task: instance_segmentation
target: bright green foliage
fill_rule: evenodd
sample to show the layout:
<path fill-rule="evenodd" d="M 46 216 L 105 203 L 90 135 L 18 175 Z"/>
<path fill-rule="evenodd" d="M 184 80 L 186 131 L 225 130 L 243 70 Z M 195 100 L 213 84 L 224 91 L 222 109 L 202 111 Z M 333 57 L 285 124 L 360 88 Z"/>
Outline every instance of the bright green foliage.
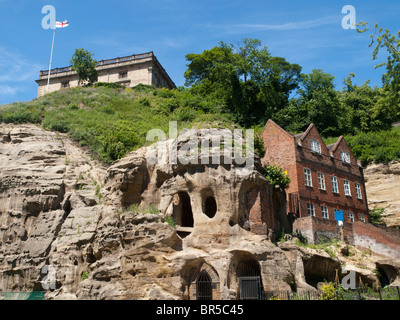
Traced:
<path fill-rule="evenodd" d="M 263 167 L 263 173 L 264 175 L 271 184 L 275 185 L 279 185 L 282 189 L 286 189 L 288 188 L 290 183 L 290 179 L 286 171 L 284 172 L 282 168 L 280 166 L 274 165 L 267 165 Z"/>
<path fill-rule="evenodd" d="M 98 77 L 98 73 L 96 69 L 97 61 L 93 58 L 93 54 L 88 51 L 81 48 L 76 50 L 70 61 L 73 70 L 77 72 L 79 78 L 78 83 L 81 84 L 87 81 L 90 85 L 97 81 Z"/>
<path fill-rule="evenodd" d="M 393 34 L 387 29 L 384 29 L 375 24 L 374 29 L 370 36 L 371 41 L 369 46 L 374 48 L 372 56 L 373 60 L 376 60 L 380 51 L 385 50 L 386 61 L 375 66 L 375 68 L 385 67 L 387 72 L 382 75 L 382 84 L 387 96 L 386 95 L 385 107 L 389 109 L 392 113 L 392 118 L 399 119 L 400 113 L 400 31 Z M 368 23 L 366 22 L 360 22 L 358 32 L 363 33 L 369 30 Z"/>
<path fill-rule="evenodd" d="M 238 123 L 245 126 L 264 124 L 271 116 L 275 112 L 282 109 L 287 105 L 290 92 L 296 88 L 300 77 L 301 67 L 296 64 L 290 64 L 284 58 L 272 57 L 266 47 L 261 47 L 261 41 L 256 39 L 243 39 L 242 43 L 238 46 L 231 45 L 221 42 L 219 46 L 215 47 L 200 54 L 189 53 L 186 58 L 189 63 L 185 73 L 186 83 L 195 92 L 215 97 L 228 113 L 232 114 Z"/>
<path fill-rule="evenodd" d="M 339 94 L 334 88 L 334 77 L 318 69 L 309 74 L 302 74 L 301 77 L 300 87 L 297 91 L 297 97 L 292 99 L 287 108 L 283 109 L 275 114 L 273 118 L 278 124 L 282 125 L 288 130 L 292 132 L 300 132 L 306 130 L 310 123 L 314 123 L 321 135 L 325 136 L 337 134 L 340 132 L 339 122 L 340 106 Z"/>
<path fill-rule="evenodd" d="M 95 156 L 105 163 L 109 163 L 124 156 L 129 152 L 150 143 L 145 140 L 148 131 L 155 128 L 161 129 L 168 135 L 169 121 L 178 121 L 178 129 L 190 128 L 204 124 L 211 126 L 234 128 L 230 115 L 222 113 L 217 104 L 214 100 L 196 95 L 184 90 L 155 89 L 150 86 L 141 85 L 133 89 L 119 88 L 115 89 L 102 86 L 96 87 L 79 87 L 57 91 L 25 103 L 16 103 L 0 107 L 0 122 L 15 123 L 33 123 L 40 124 L 46 129 L 66 133 L 72 138 L 84 146 L 88 146 Z"/>
<path fill-rule="evenodd" d="M 383 214 L 385 210 L 385 208 L 381 208 L 375 207 L 374 208 L 369 210 L 369 217 L 370 223 L 375 224 L 379 224 L 384 222 L 383 219 Z"/>
<path fill-rule="evenodd" d="M 400 158 L 400 128 L 396 127 L 387 130 L 372 132 L 361 132 L 354 135 L 344 135 L 346 141 L 349 145 L 356 158 L 360 160 L 364 166 L 372 162 L 379 163 L 386 163 Z M 338 137 L 325 139 L 325 143 L 329 144 L 337 141 Z"/>

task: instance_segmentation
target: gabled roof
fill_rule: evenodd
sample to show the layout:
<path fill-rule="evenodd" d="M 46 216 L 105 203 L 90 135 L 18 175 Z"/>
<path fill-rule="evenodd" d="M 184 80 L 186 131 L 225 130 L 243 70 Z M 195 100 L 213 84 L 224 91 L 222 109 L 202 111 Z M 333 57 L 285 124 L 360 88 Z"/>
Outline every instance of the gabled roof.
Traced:
<path fill-rule="evenodd" d="M 280 126 L 273 121 L 274 120 L 269 119 L 266 124 L 263 130 L 263 132 L 266 128 L 268 124 L 272 124 L 273 125 L 279 129 L 284 133 L 290 137 L 291 137 L 295 136 L 291 133 L 285 130 Z"/>
<path fill-rule="evenodd" d="M 337 143 L 332 144 L 328 146 L 327 146 L 330 151 L 335 152 L 342 140 L 344 140 L 344 139 L 343 135 L 341 135 L 336 142 Z"/>
<path fill-rule="evenodd" d="M 306 137 L 315 125 L 312 123 L 311 123 L 306 130 L 302 133 L 296 134 L 297 135 L 292 134 L 295 138 L 297 144 L 298 142 L 301 146 L 301 143 Z"/>

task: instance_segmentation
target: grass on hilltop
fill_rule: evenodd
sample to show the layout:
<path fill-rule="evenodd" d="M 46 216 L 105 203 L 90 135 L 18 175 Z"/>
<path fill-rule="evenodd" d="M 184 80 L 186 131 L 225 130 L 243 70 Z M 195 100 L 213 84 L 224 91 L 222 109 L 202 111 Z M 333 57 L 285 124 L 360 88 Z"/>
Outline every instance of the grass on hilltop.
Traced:
<path fill-rule="evenodd" d="M 126 89 L 117 86 L 113 88 L 101 86 L 85 88 L 81 87 L 66 89 L 51 93 L 28 102 L 0 106 L 0 122 L 17 124 L 30 123 L 42 125 L 46 129 L 66 133 L 83 146 L 88 146 L 102 162 L 109 163 L 123 157 L 129 152 L 137 149 L 146 144 L 146 136 L 148 131 L 152 129 L 162 129 L 168 136 L 169 121 L 177 121 L 179 130 L 185 128 L 192 128 L 194 124 L 212 124 L 219 127 L 229 127 L 234 126 L 231 116 L 223 113 L 217 100 L 197 96 L 184 89 L 179 90 L 155 89 L 150 86 L 140 85 L 133 89 Z"/>

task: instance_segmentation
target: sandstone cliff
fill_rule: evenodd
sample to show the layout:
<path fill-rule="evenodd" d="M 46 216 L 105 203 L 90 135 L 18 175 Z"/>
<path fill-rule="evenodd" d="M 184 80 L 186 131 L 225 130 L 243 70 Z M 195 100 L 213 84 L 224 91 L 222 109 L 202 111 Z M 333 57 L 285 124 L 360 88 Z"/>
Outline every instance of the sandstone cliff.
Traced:
<path fill-rule="evenodd" d="M 370 164 L 364 171 L 369 209 L 378 208 L 386 208 L 383 217 L 384 222 L 390 227 L 396 227 L 400 228 L 400 161 L 393 161 L 386 165 L 384 164 Z"/>
<path fill-rule="evenodd" d="M 323 250 L 298 247 L 292 240 L 276 245 L 270 241 L 277 237 L 275 230 L 287 228 L 280 193 L 256 171 L 245 177 L 237 175 L 231 166 L 218 165 L 202 166 L 160 166 L 148 164 L 144 156 L 146 148 L 134 152 L 107 168 L 92 159 L 89 154 L 64 135 L 45 131 L 34 125 L 0 125 L 0 292 L 19 292 L 42 291 L 47 283 L 46 299 L 196 299 L 195 281 L 201 271 L 205 269 L 213 281 L 213 298 L 235 299 L 239 297 L 239 276 L 243 270 L 243 260 L 250 269 L 257 262 L 264 290 L 313 290 L 317 283 L 324 280 L 334 281 L 336 272 L 353 268 L 365 283 L 372 284 L 379 280 L 375 272 L 378 267 L 389 276 L 392 284 L 400 284 L 400 267 L 397 261 L 371 255 L 355 254 L 340 255 L 346 246 L 341 245 L 334 256 Z M 274 204 L 275 211 L 261 212 L 267 220 L 277 225 L 271 226 L 251 217 L 257 213 L 257 203 L 262 197 Z M 186 210 L 189 202 L 194 221 L 185 220 L 181 211 Z M 215 198 L 218 204 L 218 211 L 212 201 L 202 203 L 202 199 Z M 187 202 L 187 197 L 178 190 L 186 190 L 191 200 Z M 171 215 L 175 218 L 176 227 L 171 222 Z M 254 190 L 265 190 L 253 196 Z M 49 267 L 54 272 L 50 278 Z M 261 230 L 263 235 L 254 234 Z"/>

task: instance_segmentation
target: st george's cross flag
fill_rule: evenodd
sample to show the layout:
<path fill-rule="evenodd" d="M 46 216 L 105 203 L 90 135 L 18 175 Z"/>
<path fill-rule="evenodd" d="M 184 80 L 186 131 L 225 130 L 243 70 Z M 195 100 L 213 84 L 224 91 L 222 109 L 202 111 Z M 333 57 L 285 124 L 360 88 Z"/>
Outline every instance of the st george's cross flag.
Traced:
<path fill-rule="evenodd" d="M 66 19 L 64 22 L 60 22 L 56 21 L 56 28 L 64 28 L 69 26 L 69 23 Z"/>

